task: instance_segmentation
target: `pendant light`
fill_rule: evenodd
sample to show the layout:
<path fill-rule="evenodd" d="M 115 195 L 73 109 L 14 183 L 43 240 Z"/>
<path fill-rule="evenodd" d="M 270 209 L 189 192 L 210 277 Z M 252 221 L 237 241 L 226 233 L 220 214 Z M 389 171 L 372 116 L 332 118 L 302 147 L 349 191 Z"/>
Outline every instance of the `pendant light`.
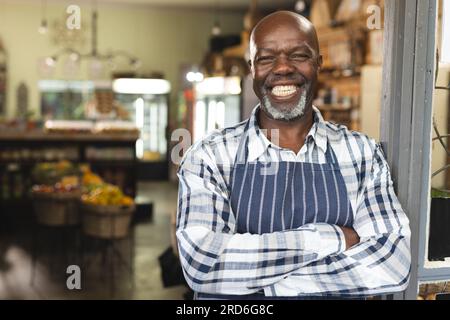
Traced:
<path fill-rule="evenodd" d="M 38 29 L 38 32 L 43 35 L 47 34 L 48 30 L 48 25 L 46 15 L 46 0 L 42 0 L 41 3 L 41 23 Z"/>
<path fill-rule="evenodd" d="M 220 24 L 220 2 L 221 1 L 217 0 L 216 3 L 215 21 L 213 27 L 211 31 L 211 34 L 214 36 L 219 36 L 222 32 Z"/>
<path fill-rule="evenodd" d="M 98 18 L 97 1 L 94 1 L 91 18 L 92 20 L 91 50 L 86 53 L 82 53 L 72 48 L 64 48 L 52 56 L 50 56 L 45 59 L 45 63 L 49 68 L 53 68 L 61 56 L 68 55 L 70 60 L 74 63 L 78 63 L 84 60 L 88 60 L 88 73 L 91 78 L 96 79 L 101 78 L 107 66 L 112 70 L 115 68 L 114 59 L 119 57 L 123 57 L 127 59 L 130 66 L 136 70 L 141 66 L 141 62 L 138 58 L 124 50 L 117 50 L 104 53 L 100 53 L 98 49 L 98 29 L 97 31 Z"/>

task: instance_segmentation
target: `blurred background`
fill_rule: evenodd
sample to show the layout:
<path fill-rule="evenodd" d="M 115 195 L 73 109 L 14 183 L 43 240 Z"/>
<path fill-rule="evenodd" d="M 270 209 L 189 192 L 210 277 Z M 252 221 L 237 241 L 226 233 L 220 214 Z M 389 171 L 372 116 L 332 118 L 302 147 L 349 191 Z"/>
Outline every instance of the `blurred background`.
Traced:
<path fill-rule="evenodd" d="M 91 1 L 41 0 L 0 0 L 0 299 L 191 299 L 192 294 L 185 284 L 178 263 L 174 231 L 177 202 L 177 164 L 170 160 L 171 150 L 180 140 L 170 138 L 175 129 L 183 128 L 190 132 L 192 141 L 182 140 L 182 146 L 188 146 L 212 130 L 233 125 L 247 118 L 257 103 L 247 62 L 249 35 L 254 25 L 264 16 L 280 9 L 297 12 L 309 18 L 317 28 L 324 64 L 314 102 L 326 119 L 365 133 L 378 140 L 382 91 L 384 0 L 103 0 Z M 448 90 L 435 92 L 435 124 L 443 136 L 448 132 Z M 433 145 L 433 169 L 437 170 L 449 163 L 446 151 L 436 139 Z M 449 187 L 450 175 L 443 173 L 433 179 L 433 188 L 446 191 Z M 439 63 L 438 83 L 449 83 L 449 64 Z M 436 35 L 441 43 L 441 27 Z"/>

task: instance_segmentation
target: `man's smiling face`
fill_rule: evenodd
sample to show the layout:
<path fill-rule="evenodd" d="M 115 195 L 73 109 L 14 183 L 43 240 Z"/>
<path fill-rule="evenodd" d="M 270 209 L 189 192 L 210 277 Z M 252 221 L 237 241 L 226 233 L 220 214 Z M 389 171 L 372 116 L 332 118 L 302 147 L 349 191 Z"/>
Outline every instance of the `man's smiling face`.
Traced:
<path fill-rule="evenodd" d="M 279 12 L 264 19 L 256 26 L 251 38 L 250 45 L 251 66 L 253 78 L 253 88 L 261 102 L 261 106 L 265 113 L 273 119 L 289 121 L 301 117 L 307 108 L 311 107 L 319 69 L 321 64 L 321 58 L 318 52 L 317 36 L 312 25 L 305 19 L 286 12 Z"/>

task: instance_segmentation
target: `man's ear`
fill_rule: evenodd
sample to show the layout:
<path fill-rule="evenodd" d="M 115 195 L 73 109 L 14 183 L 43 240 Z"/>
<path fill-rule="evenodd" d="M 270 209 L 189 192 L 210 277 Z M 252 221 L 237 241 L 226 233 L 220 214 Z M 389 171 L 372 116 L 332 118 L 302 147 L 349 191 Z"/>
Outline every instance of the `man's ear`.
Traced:
<path fill-rule="evenodd" d="M 251 60 L 249 59 L 247 62 L 249 66 L 250 70 L 250 72 L 254 78 L 254 65 L 253 65 Z"/>
<path fill-rule="evenodd" d="M 323 56 L 321 55 L 320 54 L 317 60 L 318 66 L 318 70 L 319 72 L 322 68 L 323 62 Z"/>

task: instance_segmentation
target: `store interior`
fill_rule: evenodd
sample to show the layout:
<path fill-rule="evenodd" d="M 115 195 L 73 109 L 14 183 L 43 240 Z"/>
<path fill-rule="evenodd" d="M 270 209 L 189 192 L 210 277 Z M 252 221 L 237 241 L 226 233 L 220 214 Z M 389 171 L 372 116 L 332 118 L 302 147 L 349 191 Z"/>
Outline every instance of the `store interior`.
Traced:
<path fill-rule="evenodd" d="M 185 283 L 178 261 L 175 234 L 178 181 L 176 174 L 182 150 L 214 130 L 228 127 L 247 119 L 258 101 L 253 91 L 248 61 L 248 43 L 251 30 L 260 19 L 277 10 L 290 10 L 308 17 L 316 27 L 324 62 L 314 102 L 326 120 L 342 124 L 353 130 L 362 132 L 379 141 L 383 82 L 384 0 L 101 0 L 91 1 L 39 0 L 0 0 L 0 299 L 192 299 L 192 293 Z M 450 164 L 450 154 L 445 146 L 450 126 L 450 90 L 434 91 L 434 136 L 442 135 L 443 139 L 433 139 L 432 172 L 436 172 Z M 432 178 L 432 197 L 449 198 L 450 170 L 442 170 Z M 436 85 L 446 87 L 450 80 L 450 60 L 436 62 Z M 438 292 L 447 290 L 446 283 L 421 285 L 418 299 L 434 299 Z M 443 5 L 440 1 L 436 39 L 442 57 L 446 57 L 444 35 L 450 32 L 442 28 Z M 450 239 L 448 245 L 430 251 L 429 259 L 450 263 Z M 430 243 L 441 241 L 436 231 Z"/>

